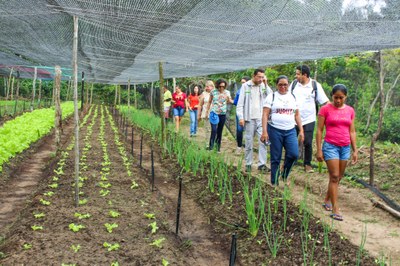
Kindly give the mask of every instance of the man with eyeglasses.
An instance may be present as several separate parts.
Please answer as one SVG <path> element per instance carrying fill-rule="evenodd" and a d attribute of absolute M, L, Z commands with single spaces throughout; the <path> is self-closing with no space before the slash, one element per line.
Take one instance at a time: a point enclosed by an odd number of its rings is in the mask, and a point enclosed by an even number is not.
<path fill-rule="evenodd" d="M 310 78 L 310 68 L 306 65 L 300 65 L 296 67 L 296 80 L 289 87 L 298 102 L 302 125 L 304 132 L 304 170 L 308 173 L 313 173 L 314 171 L 311 165 L 312 157 L 312 147 L 313 135 L 317 113 L 316 103 L 322 105 L 326 104 L 329 100 L 324 91 L 321 84 Z M 296 125 L 296 131 L 299 132 L 299 130 Z"/>
<path fill-rule="evenodd" d="M 258 166 L 258 170 L 266 172 L 268 169 L 266 165 L 267 155 L 267 146 L 259 140 L 262 134 L 262 121 L 263 103 L 265 99 L 272 91 L 267 82 L 265 75 L 265 71 L 261 69 L 254 70 L 252 79 L 242 84 L 239 97 L 237 104 L 236 113 L 238 117 L 240 126 L 244 126 L 246 143 L 245 144 L 245 155 L 246 171 L 250 173 L 253 160 L 253 140 L 256 133 L 258 136 L 259 147 L 258 160 L 259 158 Z"/>

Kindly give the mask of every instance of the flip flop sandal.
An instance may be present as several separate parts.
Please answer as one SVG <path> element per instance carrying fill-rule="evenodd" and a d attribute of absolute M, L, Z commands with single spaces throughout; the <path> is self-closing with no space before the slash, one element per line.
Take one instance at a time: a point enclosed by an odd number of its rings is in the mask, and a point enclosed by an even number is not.
<path fill-rule="evenodd" d="M 330 203 L 323 203 L 322 206 L 326 211 L 332 211 L 332 204 Z"/>
<path fill-rule="evenodd" d="M 343 219 L 342 215 L 333 213 L 329 215 L 331 216 L 330 217 L 335 220 L 339 221 L 343 221 Z"/>

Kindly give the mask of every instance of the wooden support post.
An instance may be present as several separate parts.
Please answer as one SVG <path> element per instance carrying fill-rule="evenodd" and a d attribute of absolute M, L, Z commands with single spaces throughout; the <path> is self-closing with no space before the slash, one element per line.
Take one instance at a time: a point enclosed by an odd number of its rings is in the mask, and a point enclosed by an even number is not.
<path fill-rule="evenodd" d="M 117 104 L 118 90 L 117 83 L 115 86 L 115 95 L 114 104 L 114 108 Z"/>
<path fill-rule="evenodd" d="M 154 82 L 151 83 L 150 98 L 150 102 L 151 110 L 154 114 L 153 101 L 153 96 Z"/>
<path fill-rule="evenodd" d="M 89 86 L 86 86 L 86 99 L 85 104 L 88 105 L 89 101 Z M 88 85 L 90 85 L 89 83 Z"/>
<path fill-rule="evenodd" d="M 166 140 L 165 131 L 165 120 L 163 115 L 164 93 L 163 89 L 164 83 L 163 70 L 163 66 L 162 62 L 159 62 L 159 75 L 160 83 L 159 87 L 160 91 L 160 96 L 159 100 L 161 124 L 161 149 L 164 149 L 165 147 L 165 138 Z"/>
<path fill-rule="evenodd" d="M 92 103 L 93 91 L 94 83 L 92 83 L 91 86 L 90 100 L 90 106 Z"/>
<path fill-rule="evenodd" d="M 78 17 L 74 16 L 73 19 L 74 23 L 73 46 L 73 86 L 74 92 L 73 96 L 74 104 L 74 118 L 75 144 L 74 148 L 75 160 L 75 207 L 79 207 L 79 155 L 79 124 L 78 101 L 78 69 L 77 62 L 78 40 Z"/>
<path fill-rule="evenodd" d="M 138 108 L 137 101 L 137 95 L 136 84 L 134 84 L 134 105 L 136 110 Z"/>
<path fill-rule="evenodd" d="M 121 87 L 122 86 L 118 85 L 118 103 L 120 109 L 121 101 Z"/>
<path fill-rule="evenodd" d="M 60 100 L 61 80 L 61 70 L 60 66 L 56 66 L 55 69 L 55 76 L 54 80 L 55 86 L 55 136 L 56 150 L 58 150 L 60 146 L 61 141 L 62 123 L 62 114 Z"/>
<path fill-rule="evenodd" d="M 12 101 L 13 100 L 14 88 L 15 79 L 16 78 L 12 77 L 11 88 L 10 100 Z"/>
<path fill-rule="evenodd" d="M 130 79 L 128 79 L 127 90 L 127 98 L 128 112 L 129 118 L 130 116 Z"/>
<path fill-rule="evenodd" d="M 43 80 L 39 79 L 39 83 L 38 94 L 38 108 L 42 107 L 41 106 L 41 93 L 42 81 Z M 61 85 L 61 77 L 60 79 L 60 87 Z M 61 86 L 60 89 L 61 91 Z M 61 72 L 61 69 L 60 70 Z"/>
<path fill-rule="evenodd" d="M 37 71 L 37 67 L 34 67 L 34 77 L 32 87 L 32 99 L 30 109 L 32 112 L 34 108 L 34 103 L 35 95 L 36 87 Z"/>
<path fill-rule="evenodd" d="M 81 112 L 83 112 L 84 108 L 84 72 L 82 72 L 82 76 L 81 87 Z"/>

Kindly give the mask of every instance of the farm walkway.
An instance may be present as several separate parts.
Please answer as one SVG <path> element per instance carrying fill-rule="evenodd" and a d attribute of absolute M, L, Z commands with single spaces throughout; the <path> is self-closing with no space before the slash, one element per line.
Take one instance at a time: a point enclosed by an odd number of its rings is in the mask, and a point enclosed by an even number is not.
<path fill-rule="evenodd" d="M 378 257 L 383 254 L 388 258 L 392 260 L 392 265 L 400 265 L 400 222 L 395 218 L 386 212 L 373 206 L 370 199 L 380 200 L 374 194 L 367 189 L 355 187 L 346 182 L 342 182 L 339 192 L 339 201 L 344 220 L 343 222 L 334 221 L 334 226 L 341 235 L 349 240 L 354 244 L 358 246 L 361 242 L 361 238 L 365 225 L 367 229 L 367 235 L 365 247 L 373 256 Z M 294 203 L 297 204 L 303 199 L 304 191 L 307 183 L 309 188 L 307 196 L 309 202 L 309 206 L 312 206 L 314 216 L 317 217 L 323 221 L 331 223 L 332 221 L 327 212 L 323 209 L 321 205 L 326 192 L 327 180 L 327 173 L 317 173 L 307 174 L 303 172 L 303 167 L 295 166 L 290 176 L 292 183 L 292 195 L 294 195 Z M 241 155 L 236 155 L 236 142 L 225 127 L 222 144 L 221 155 L 232 160 L 237 161 Z M 205 129 L 201 121 L 197 137 L 191 138 L 194 141 L 203 146 L 208 145 L 209 139 L 209 134 Z M 188 118 L 186 115 L 180 132 L 186 132 L 189 138 L 189 124 Z M 257 174 L 257 160 L 256 154 L 253 161 L 252 174 Z M 267 175 L 258 176 L 269 184 L 269 174 Z M 347 169 L 351 172 L 351 165 Z"/>

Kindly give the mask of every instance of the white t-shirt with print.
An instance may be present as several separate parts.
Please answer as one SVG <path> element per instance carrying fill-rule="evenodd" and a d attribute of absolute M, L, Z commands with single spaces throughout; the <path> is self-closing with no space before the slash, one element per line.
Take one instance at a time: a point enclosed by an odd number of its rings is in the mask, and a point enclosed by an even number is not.
<path fill-rule="evenodd" d="M 315 92 L 313 92 L 312 79 L 310 78 L 309 82 L 303 86 L 300 82 L 297 82 L 296 86 L 294 87 L 292 92 L 295 96 L 298 103 L 302 124 L 303 126 L 312 122 L 316 121 L 315 95 Z M 329 101 L 329 100 L 324 91 L 320 83 L 317 82 L 317 101 L 319 104 L 323 104 Z M 292 87 L 292 83 L 289 87 L 290 91 Z"/>
<path fill-rule="evenodd" d="M 289 130 L 294 128 L 295 124 L 295 112 L 298 108 L 298 106 L 295 98 L 289 91 L 283 95 L 277 91 L 272 94 L 268 95 L 264 102 L 264 107 L 270 108 L 270 119 L 268 123 L 272 126 L 279 129 L 284 130 Z"/>

